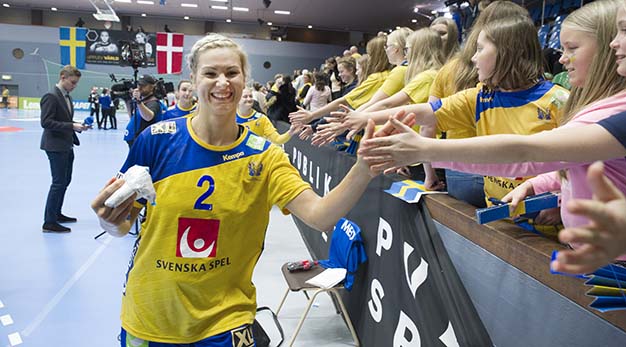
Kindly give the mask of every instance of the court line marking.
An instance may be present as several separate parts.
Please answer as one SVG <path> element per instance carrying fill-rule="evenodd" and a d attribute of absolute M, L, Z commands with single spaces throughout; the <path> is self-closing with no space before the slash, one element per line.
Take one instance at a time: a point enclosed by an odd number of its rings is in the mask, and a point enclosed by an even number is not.
<path fill-rule="evenodd" d="M 103 243 L 63 286 L 52 299 L 48 302 L 40 313 L 36 317 L 22 332 L 23 337 L 28 337 L 43 321 L 47 316 L 57 305 L 77 281 L 84 275 L 91 265 L 95 262 L 98 257 L 110 243 L 113 239 L 113 237 L 107 234 L 107 237 Z"/>

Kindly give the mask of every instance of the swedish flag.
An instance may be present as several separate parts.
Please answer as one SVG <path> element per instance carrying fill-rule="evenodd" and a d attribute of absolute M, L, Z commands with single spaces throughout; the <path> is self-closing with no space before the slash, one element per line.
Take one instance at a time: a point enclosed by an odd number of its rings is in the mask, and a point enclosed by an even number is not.
<path fill-rule="evenodd" d="M 72 65 L 79 69 L 84 69 L 86 56 L 86 36 L 87 30 L 86 28 L 66 27 L 60 27 L 60 39 L 61 65 Z"/>

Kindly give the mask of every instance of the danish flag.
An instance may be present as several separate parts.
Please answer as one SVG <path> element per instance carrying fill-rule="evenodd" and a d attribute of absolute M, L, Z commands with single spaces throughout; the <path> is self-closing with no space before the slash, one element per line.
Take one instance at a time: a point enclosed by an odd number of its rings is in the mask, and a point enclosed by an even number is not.
<path fill-rule="evenodd" d="M 156 58 L 157 66 L 157 74 L 180 74 L 182 70 L 183 52 L 184 34 L 174 33 L 158 32 L 156 38 L 156 48 L 157 54 Z"/>

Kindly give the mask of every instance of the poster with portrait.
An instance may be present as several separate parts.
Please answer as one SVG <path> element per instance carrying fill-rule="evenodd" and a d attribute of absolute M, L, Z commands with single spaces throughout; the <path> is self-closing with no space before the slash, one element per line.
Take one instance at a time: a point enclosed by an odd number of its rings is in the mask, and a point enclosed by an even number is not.
<path fill-rule="evenodd" d="M 89 29 L 86 35 L 86 63 L 92 64 L 115 65 L 119 65 L 120 55 L 122 49 L 123 41 L 133 41 L 139 44 L 144 45 L 147 62 L 147 66 L 155 66 L 156 62 L 156 33 L 138 32 L 132 32 L 116 30 L 98 29 Z"/>

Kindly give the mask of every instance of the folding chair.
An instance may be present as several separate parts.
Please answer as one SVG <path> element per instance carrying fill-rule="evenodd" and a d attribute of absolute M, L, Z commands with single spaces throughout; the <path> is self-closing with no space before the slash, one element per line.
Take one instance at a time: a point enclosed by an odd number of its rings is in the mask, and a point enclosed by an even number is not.
<path fill-rule="evenodd" d="M 306 283 L 306 281 L 316 276 L 326 269 L 318 264 L 308 271 L 294 272 L 289 272 L 287 267 L 288 263 L 283 264 L 281 270 L 288 286 L 282 299 L 276 311 L 276 315 L 279 314 L 290 291 L 297 292 L 302 291 L 308 299 L 307 305 L 288 344 L 291 347 L 294 343 L 297 336 L 300 331 L 314 301 L 317 296 L 321 293 L 327 292 L 338 304 L 342 315 L 352 336 L 355 346 L 359 346 L 359 340 L 348 313 L 339 292 L 344 289 L 350 290 L 352 286 L 353 278 L 359 264 L 365 262 L 367 259 L 360 234 L 360 228 L 355 224 L 343 218 L 335 225 L 330 244 L 329 256 L 329 260 L 319 261 L 327 267 L 341 267 L 346 269 L 348 274 L 344 281 L 330 288 L 322 288 Z M 313 291 L 311 296 L 307 295 L 307 291 Z"/>
<path fill-rule="evenodd" d="M 287 283 L 288 287 L 276 311 L 276 315 L 278 316 L 290 291 L 296 292 L 303 291 L 308 300 L 305 310 L 302 314 L 294 332 L 287 346 L 292 347 L 301 329 L 313 303 L 318 295 L 326 292 L 330 295 L 335 298 L 339 305 L 341 313 L 346 323 L 354 341 L 355 346 L 359 346 L 359 340 L 348 313 L 339 293 L 340 290 L 345 289 L 342 283 L 331 288 L 325 289 L 308 284 L 306 281 L 326 270 L 318 265 L 314 266 L 311 270 L 300 272 L 290 272 L 287 268 L 287 262 L 280 268 Z M 313 291 L 311 296 L 308 295 L 307 291 Z"/>

